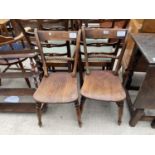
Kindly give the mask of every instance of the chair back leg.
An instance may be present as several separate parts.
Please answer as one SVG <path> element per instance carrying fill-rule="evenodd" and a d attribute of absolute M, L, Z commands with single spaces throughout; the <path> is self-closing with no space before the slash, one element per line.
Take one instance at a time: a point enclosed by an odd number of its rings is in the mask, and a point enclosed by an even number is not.
<path fill-rule="evenodd" d="M 78 100 L 76 102 L 75 100 L 75 105 L 77 117 L 79 127 L 82 127 L 81 115 L 80 108 Z"/>
<path fill-rule="evenodd" d="M 124 101 L 119 101 L 121 102 L 116 102 L 116 103 L 118 107 L 118 125 L 121 125 L 123 113 Z"/>
<path fill-rule="evenodd" d="M 42 113 L 41 106 L 42 104 L 38 102 L 36 104 L 36 110 L 38 119 L 38 123 L 39 127 L 42 127 L 42 123 L 41 119 Z"/>

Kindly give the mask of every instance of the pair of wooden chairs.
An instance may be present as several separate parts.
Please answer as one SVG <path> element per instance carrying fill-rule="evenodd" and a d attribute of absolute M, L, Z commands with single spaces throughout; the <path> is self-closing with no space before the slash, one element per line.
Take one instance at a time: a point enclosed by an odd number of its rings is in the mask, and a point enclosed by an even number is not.
<path fill-rule="evenodd" d="M 84 102 L 86 98 L 111 102 L 116 102 L 119 108 L 118 119 L 118 124 L 121 124 L 121 122 L 123 111 L 123 102 L 126 97 L 126 95 L 120 80 L 118 76 L 118 72 L 121 66 L 121 62 L 124 52 L 126 45 L 126 40 L 124 43 L 122 48 L 120 49 L 120 44 L 122 40 L 126 39 L 127 33 L 127 29 L 116 29 L 94 28 L 83 28 L 78 31 L 45 31 L 35 30 L 35 34 L 43 65 L 44 76 L 36 91 L 33 96 L 37 103 L 37 110 L 38 122 L 39 126 L 42 126 L 41 115 L 41 110 L 42 104 L 47 103 L 74 103 L 76 108 L 77 117 L 78 123 L 80 127 L 82 126 L 81 115 L 83 110 Z M 60 40 L 72 42 L 72 41 L 76 41 L 76 44 L 73 57 L 62 58 L 58 57 L 45 57 L 43 49 L 43 44 L 54 40 Z M 115 52 L 111 54 L 104 53 L 100 54 L 96 54 L 88 55 L 87 50 L 87 39 L 113 39 L 113 38 L 118 40 L 112 44 L 114 52 L 117 48 L 117 55 Z M 99 57 L 112 59 L 116 60 L 116 64 L 114 70 L 100 70 L 90 71 L 89 59 L 93 57 Z M 86 71 L 84 77 L 84 81 L 82 85 L 80 93 L 81 93 L 81 100 L 79 105 L 78 96 L 78 90 L 77 67 L 81 67 L 80 59 L 81 55 L 80 54 L 80 43 L 82 37 L 84 44 L 85 61 Z M 71 62 L 74 64 L 71 72 L 49 72 L 47 64 L 54 59 L 67 60 L 68 63 Z M 106 45 L 107 47 L 107 43 L 102 43 Z"/>

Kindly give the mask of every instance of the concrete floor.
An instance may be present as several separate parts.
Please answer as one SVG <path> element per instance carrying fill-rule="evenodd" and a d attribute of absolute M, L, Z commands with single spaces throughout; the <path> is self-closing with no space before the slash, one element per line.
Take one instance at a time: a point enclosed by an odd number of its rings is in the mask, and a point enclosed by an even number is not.
<path fill-rule="evenodd" d="M 75 110 L 73 104 L 58 105 L 49 105 L 46 113 L 44 113 L 42 118 L 43 124 L 42 128 L 38 127 L 37 122 L 37 118 L 35 113 L 0 113 L 0 134 L 16 134 L 14 135 L 23 134 L 38 134 L 63 135 L 67 134 L 72 135 L 97 135 L 101 134 L 106 135 L 125 135 L 130 134 L 134 135 L 145 134 L 155 134 L 155 130 L 150 127 L 150 122 L 140 122 L 134 127 L 130 127 L 128 123 L 130 118 L 126 103 L 125 103 L 123 119 L 121 126 L 117 126 L 117 106 L 113 103 L 100 102 L 100 101 L 87 100 L 85 106 L 82 117 L 83 124 L 82 128 L 79 128 L 77 123 L 76 118 Z M 26 86 L 24 79 L 18 79 L 14 81 L 10 80 L 3 80 L 2 83 L 3 86 L 15 87 L 21 87 Z M 140 76 L 135 77 L 134 82 L 136 83 L 142 80 L 143 75 L 138 75 Z M 134 100 L 137 92 L 132 91 L 131 94 L 133 100 Z M 152 112 L 149 111 L 149 113 L 154 113 L 154 111 Z M 3 100 L 5 99 L 1 98 Z M 28 100 L 28 98 L 25 99 Z"/>

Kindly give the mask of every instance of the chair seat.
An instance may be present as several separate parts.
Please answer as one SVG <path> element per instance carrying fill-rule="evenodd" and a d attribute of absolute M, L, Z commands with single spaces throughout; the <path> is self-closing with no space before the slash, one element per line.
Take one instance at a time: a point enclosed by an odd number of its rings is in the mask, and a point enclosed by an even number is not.
<path fill-rule="evenodd" d="M 48 77 L 44 77 L 41 82 L 38 88 L 34 94 L 33 96 L 36 101 L 46 103 L 66 103 L 76 101 L 78 98 L 77 80 L 77 78 L 76 77 L 72 77 L 70 73 L 64 72 L 58 73 L 50 73 Z"/>
<path fill-rule="evenodd" d="M 81 94 L 86 97 L 89 98 L 98 100 L 111 101 L 121 101 L 125 99 L 126 97 L 125 91 L 118 76 L 115 76 L 112 72 L 108 71 L 93 71 L 89 74 L 91 75 L 86 75 L 84 79 L 84 83 L 81 89 Z"/>

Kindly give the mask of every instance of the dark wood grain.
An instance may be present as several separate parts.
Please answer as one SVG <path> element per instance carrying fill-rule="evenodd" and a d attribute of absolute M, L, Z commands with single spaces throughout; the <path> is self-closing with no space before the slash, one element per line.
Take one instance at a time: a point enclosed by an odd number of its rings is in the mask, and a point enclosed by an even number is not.
<path fill-rule="evenodd" d="M 89 98 L 97 100 L 110 101 L 115 101 L 113 102 L 120 101 L 121 101 L 125 99 L 126 97 L 126 95 L 123 88 L 121 83 L 118 77 L 111 72 L 105 71 L 91 71 L 90 75 L 86 75 L 84 79 L 84 83 L 81 90 L 81 94 L 86 97 Z"/>

